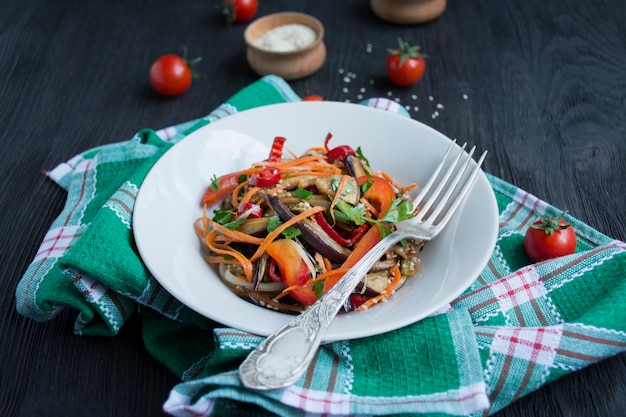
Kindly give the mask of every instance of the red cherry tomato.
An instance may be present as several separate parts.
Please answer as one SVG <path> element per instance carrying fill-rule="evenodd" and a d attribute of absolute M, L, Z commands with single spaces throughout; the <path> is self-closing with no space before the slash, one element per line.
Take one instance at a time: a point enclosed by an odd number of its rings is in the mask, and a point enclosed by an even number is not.
<path fill-rule="evenodd" d="M 564 212 L 558 218 L 539 215 L 540 219 L 532 224 L 525 233 L 524 242 L 524 249 L 531 260 L 537 262 L 574 253 L 576 249 L 577 241 L 575 232 L 571 225 L 563 220 Z"/>
<path fill-rule="evenodd" d="M 323 96 L 319 95 L 307 95 L 309 96 L 302 97 L 302 101 L 323 101 L 325 100 Z"/>
<path fill-rule="evenodd" d="M 256 14 L 258 7 L 258 0 L 222 0 L 222 9 L 227 18 L 230 23 L 237 22 L 244 22 L 249 20 Z"/>
<path fill-rule="evenodd" d="M 173 54 L 169 54 L 159 57 L 152 65 L 149 72 L 149 81 L 153 88 L 162 95 L 171 96 L 175 96 L 183 94 L 191 86 L 193 75 L 191 67 L 202 58 L 197 58 L 191 61 L 187 61 L 186 58 Z"/>
<path fill-rule="evenodd" d="M 418 46 L 411 46 L 407 43 L 399 39 L 399 47 L 395 49 L 389 49 L 386 64 L 386 71 L 390 81 L 394 84 L 402 87 L 406 87 L 417 83 L 422 77 L 425 71 L 426 66 L 425 61 L 425 55 L 421 54 Z"/>
<path fill-rule="evenodd" d="M 276 184 L 280 181 L 281 177 L 281 173 L 279 169 L 274 167 L 265 167 L 257 174 L 253 174 L 250 178 L 250 184 L 254 186 L 263 188 L 272 186 Z"/>

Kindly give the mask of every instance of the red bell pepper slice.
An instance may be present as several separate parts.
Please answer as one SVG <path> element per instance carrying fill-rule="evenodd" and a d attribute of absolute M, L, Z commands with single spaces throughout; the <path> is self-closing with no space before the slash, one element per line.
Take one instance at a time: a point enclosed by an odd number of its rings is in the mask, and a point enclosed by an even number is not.
<path fill-rule="evenodd" d="M 315 213 L 315 219 L 317 223 L 328 235 L 332 239 L 336 242 L 343 246 L 348 246 L 352 243 L 347 239 L 343 238 L 327 221 L 322 212 Z"/>
<path fill-rule="evenodd" d="M 280 169 L 273 167 L 265 167 L 257 174 L 253 174 L 250 178 L 250 184 L 254 186 L 264 188 L 269 187 L 275 185 L 280 181 L 281 177 L 281 173 Z"/>
<path fill-rule="evenodd" d="M 379 227 L 370 227 L 363 237 L 359 240 L 346 260 L 341 266 L 341 268 L 350 268 L 356 264 L 363 256 L 381 240 L 381 232 Z M 338 275 L 327 279 L 324 282 L 324 293 L 331 289 L 342 276 Z"/>
<path fill-rule="evenodd" d="M 355 245 L 367 232 L 369 230 L 370 226 L 370 225 L 366 223 L 357 227 L 351 232 L 349 240 L 351 245 Z"/>
<path fill-rule="evenodd" d="M 270 152 L 269 156 L 268 161 L 273 162 L 277 162 L 281 161 L 283 149 L 286 138 L 278 136 L 277 135 L 274 139 Z"/>
<path fill-rule="evenodd" d="M 267 247 L 266 251 L 270 257 L 276 261 L 284 283 L 288 287 L 297 285 L 298 287 L 291 290 L 289 293 L 293 298 L 304 304 L 309 305 L 315 303 L 318 299 L 313 289 L 309 286 L 305 285 L 309 278 L 309 271 L 307 266 L 296 247 L 297 243 L 289 239 L 279 239 L 274 241 Z"/>
<path fill-rule="evenodd" d="M 342 145 L 334 148 L 328 151 L 326 157 L 328 162 L 332 162 L 336 160 L 341 160 L 339 161 L 344 162 L 345 158 L 349 155 L 355 156 L 356 154 L 354 150 L 350 146 L 346 145 Z"/>
<path fill-rule="evenodd" d="M 332 239 L 336 242 L 343 246 L 347 247 L 352 246 L 358 242 L 364 235 L 370 227 L 368 224 L 364 224 L 357 227 L 351 232 L 349 238 L 345 238 L 340 235 L 328 222 L 321 211 L 315 214 L 315 220 L 320 226 L 328 235 Z"/>
<path fill-rule="evenodd" d="M 324 143 L 325 148 L 327 152 L 326 157 L 328 162 L 332 162 L 338 159 L 343 163 L 348 155 L 356 156 L 355 150 L 350 147 L 351 146 L 345 145 L 338 146 L 330 150 L 328 144 L 333 136 L 331 133 L 328 133 Z"/>
<path fill-rule="evenodd" d="M 282 281 L 282 277 L 281 275 L 276 273 L 277 263 L 275 259 L 270 257 L 269 260 L 269 264 L 268 273 L 271 280 L 276 282 L 280 282 Z"/>
<path fill-rule="evenodd" d="M 203 197 L 203 204 L 210 205 L 216 203 L 228 194 L 232 192 L 239 184 L 239 178 L 244 175 L 241 171 L 237 171 L 219 177 L 217 184 L 213 183 L 206 190 Z"/>

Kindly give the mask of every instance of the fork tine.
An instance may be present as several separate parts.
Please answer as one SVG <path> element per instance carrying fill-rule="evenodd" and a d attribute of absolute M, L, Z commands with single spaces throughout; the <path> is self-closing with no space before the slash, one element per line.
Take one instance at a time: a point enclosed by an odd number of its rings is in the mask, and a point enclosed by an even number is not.
<path fill-rule="evenodd" d="M 438 180 L 438 185 L 435 190 L 428 198 L 422 206 L 420 210 L 420 218 L 423 219 L 428 215 L 428 220 L 424 222 L 427 223 L 432 224 L 436 218 L 438 213 L 431 212 L 430 209 L 446 186 L 447 193 L 444 199 L 448 197 L 454 187 L 455 183 L 448 185 L 448 181 L 455 170 L 468 143 L 464 143 L 460 149 L 456 157 L 451 165 L 445 173 L 442 178 Z M 446 156 L 441 163 L 445 163 L 447 158 Z"/>
<path fill-rule="evenodd" d="M 450 206 L 442 219 L 435 227 L 439 230 L 443 228 L 446 225 L 465 198 L 472 186 L 476 177 L 481 170 L 481 166 L 488 152 L 484 151 L 479 159 L 476 163 L 476 165 L 471 173 L 469 178 L 464 182 L 454 201 Z M 441 201 L 438 208 L 440 211 L 447 201 L 447 198 Z M 465 170 L 471 160 L 471 156 L 469 156 L 462 171 L 466 171 Z M 462 173 L 457 178 L 457 184 Z M 433 216 L 434 219 L 437 216 Z"/>
<path fill-rule="evenodd" d="M 426 194 L 430 189 L 434 183 L 445 163 L 448 157 L 456 142 L 455 138 L 449 146 L 441 161 L 425 185 L 421 187 L 419 193 L 413 201 L 413 205 L 416 210 L 419 204 L 424 198 Z"/>
<path fill-rule="evenodd" d="M 446 192 L 441 198 L 439 203 L 433 210 L 429 218 L 429 223 L 433 224 L 443 209 L 446 203 L 454 191 L 465 172 L 470 162 L 475 151 L 476 147 L 473 146 L 466 157 L 465 162 L 462 167 L 449 184 L 448 181 L 451 175 L 452 175 L 463 155 L 463 150 L 462 148 L 453 164 L 449 169 L 444 178 L 439 185 L 439 189 L 446 187 Z M 431 206 L 438 196 L 437 193 L 429 202 Z"/>

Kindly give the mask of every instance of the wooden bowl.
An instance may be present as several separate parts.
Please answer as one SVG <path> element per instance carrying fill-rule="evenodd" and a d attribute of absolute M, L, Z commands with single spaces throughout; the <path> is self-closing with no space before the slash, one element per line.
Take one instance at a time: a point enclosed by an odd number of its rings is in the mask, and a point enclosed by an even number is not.
<path fill-rule="evenodd" d="M 319 20 L 307 14 L 292 12 L 282 12 L 264 16 L 251 23 L 244 32 L 244 38 L 247 45 L 247 59 L 252 69 L 261 76 L 272 74 L 277 75 L 287 80 L 293 80 L 306 77 L 317 71 L 324 63 L 326 56 L 326 48 L 323 40 L 324 34 L 324 27 Z M 279 52 L 263 49 L 255 45 L 255 41 L 262 37 L 267 31 L 288 24 L 302 24 L 312 29 L 316 35 L 315 40 L 307 46 L 288 52 Z"/>
<path fill-rule="evenodd" d="M 446 9 L 447 0 L 370 0 L 370 4 L 373 11 L 379 18 L 392 23 L 401 24 L 415 24 L 424 23 L 435 19 L 441 15 Z"/>

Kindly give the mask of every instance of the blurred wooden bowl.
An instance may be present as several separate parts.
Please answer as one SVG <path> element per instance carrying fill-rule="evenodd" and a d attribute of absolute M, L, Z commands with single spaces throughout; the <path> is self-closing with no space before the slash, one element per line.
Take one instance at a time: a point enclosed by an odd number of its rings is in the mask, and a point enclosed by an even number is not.
<path fill-rule="evenodd" d="M 277 75 L 287 80 L 293 80 L 306 77 L 317 71 L 323 64 L 326 58 L 326 48 L 324 42 L 324 27 L 318 19 L 306 14 L 294 12 L 282 12 L 264 16 L 252 22 L 246 29 L 244 33 L 244 38 L 247 45 L 247 60 L 252 69 L 261 76 L 272 74 Z M 287 52 L 280 52 L 263 49 L 255 45 L 255 42 L 269 30 L 289 24 L 300 24 L 310 27 L 316 35 L 314 42 L 305 47 Z"/>
<path fill-rule="evenodd" d="M 447 0 L 370 0 L 370 4 L 373 12 L 380 18 L 391 23 L 402 24 L 415 24 L 424 23 L 436 19 L 446 10 Z"/>

